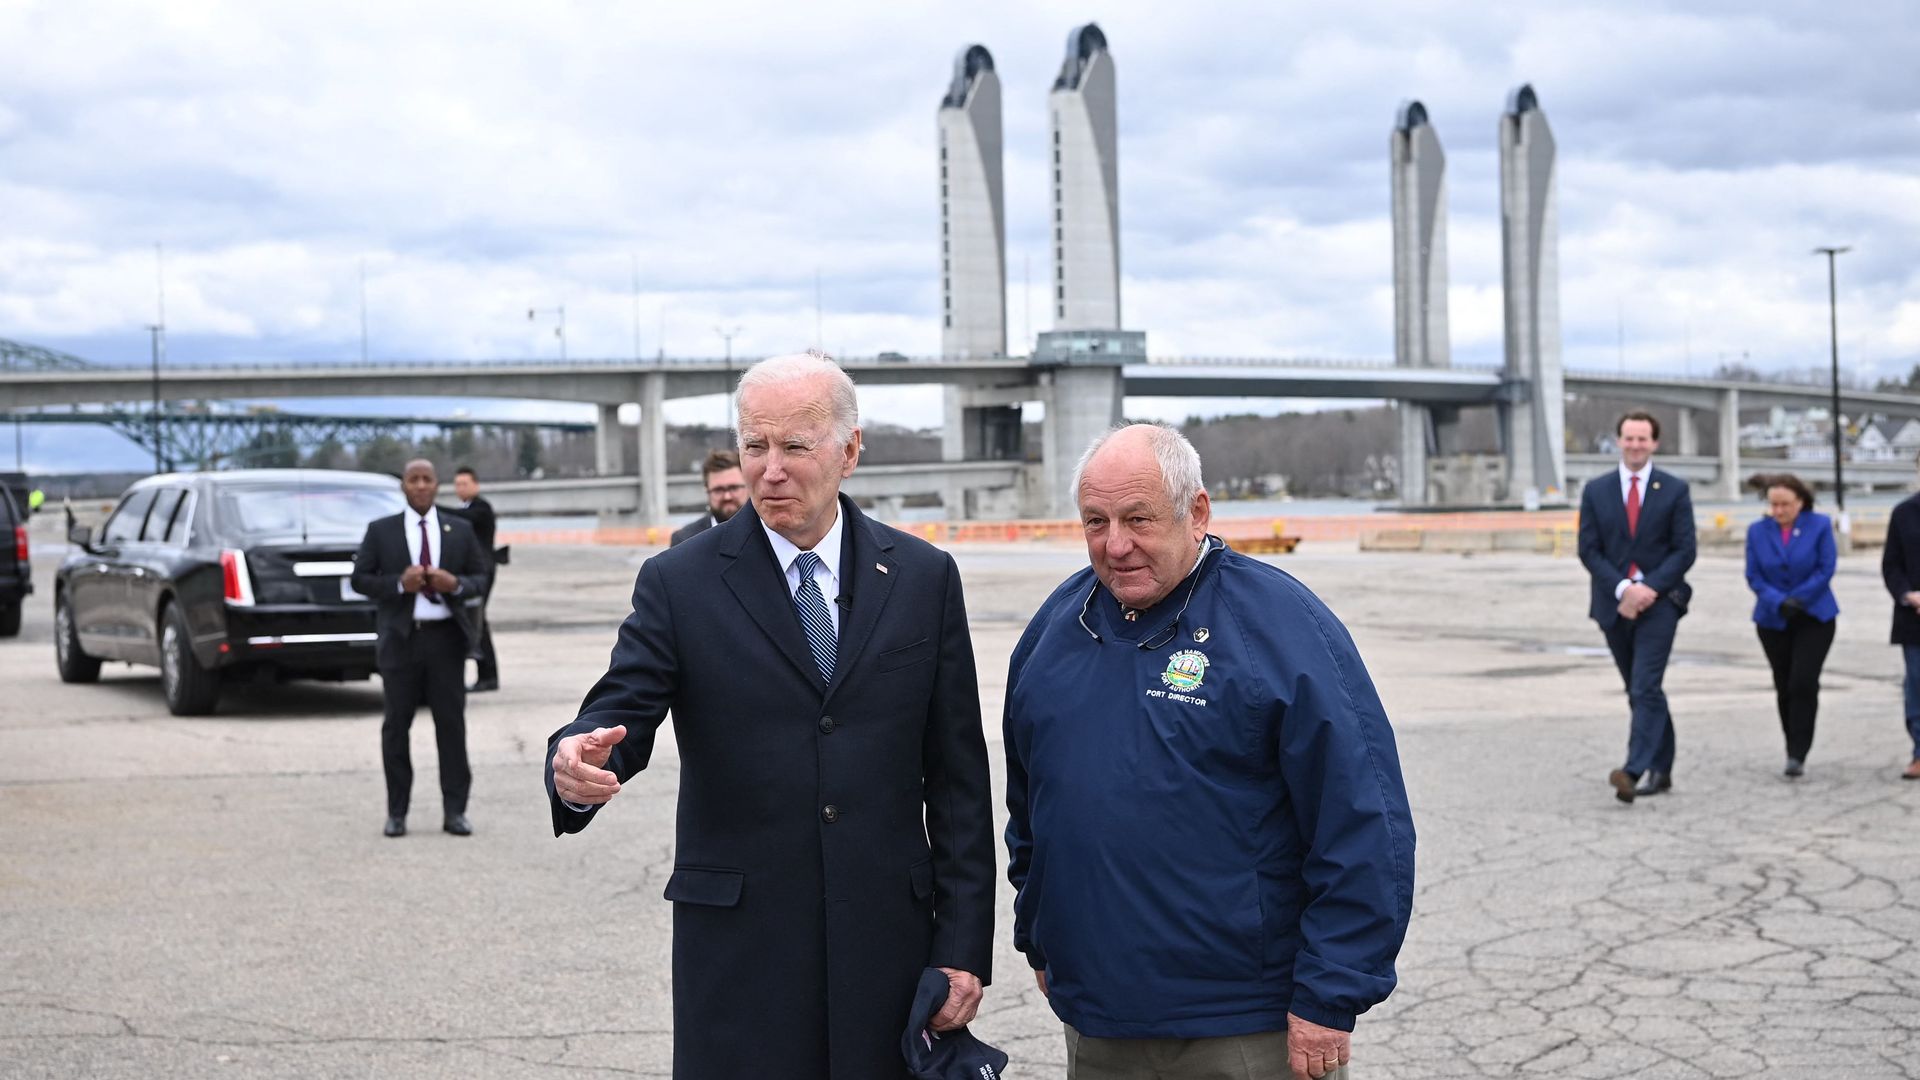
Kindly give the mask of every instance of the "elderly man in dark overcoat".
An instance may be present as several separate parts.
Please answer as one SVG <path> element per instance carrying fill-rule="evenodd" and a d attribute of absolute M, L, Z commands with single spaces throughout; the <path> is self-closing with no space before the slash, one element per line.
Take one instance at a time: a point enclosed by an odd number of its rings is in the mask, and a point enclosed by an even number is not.
<path fill-rule="evenodd" d="M 923 969 L 944 969 L 952 989 L 933 1026 L 947 1031 L 971 1021 L 989 977 L 996 863 L 990 788 L 974 663 L 959 577 L 950 555 L 864 516 L 838 489 L 857 464 L 860 436 L 853 383 L 835 364 L 815 355 L 790 355 L 759 363 L 739 381 L 739 444 L 752 502 L 732 519 L 644 562 L 606 674 L 588 693 L 575 720 L 552 736 L 546 772 L 555 834 L 578 832 L 648 764 L 657 727 L 670 712 L 681 760 L 674 867 L 664 897 L 673 902 L 674 1076 L 679 1080 L 903 1080 L 901 1037 Z"/>

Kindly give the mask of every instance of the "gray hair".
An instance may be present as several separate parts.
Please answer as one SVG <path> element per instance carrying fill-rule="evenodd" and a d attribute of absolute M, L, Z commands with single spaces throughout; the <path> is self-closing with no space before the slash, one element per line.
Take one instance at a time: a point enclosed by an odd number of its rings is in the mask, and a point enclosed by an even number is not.
<path fill-rule="evenodd" d="M 1183 521 L 1188 518 L 1194 501 L 1203 489 L 1202 462 L 1191 442 L 1177 429 L 1162 423 L 1133 423 L 1121 422 L 1097 437 L 1080 457 L 1072 474 L 1072 488 L 1077 502 L 1086 468 L 1102 448 L 1117 434 L 1136 428 L 1142 430 L 1153 452 L 1176 520 Z"/>
<path fill-rule="evenodd" d="M 856 392 L 851 378 L 825 352 L 815 351 L 778 355 L 760 361 L 745 371 L 738 381 L 736 407 L 743 410 L 746 392 L 754 388 L 767 389 L 820 378 L 827 379 L 832 423 L 832 435 L 835 446 L 846 447 L 859 423 Z M 743 429 L 744 423 L 736 423 L 736 428 Z"/>

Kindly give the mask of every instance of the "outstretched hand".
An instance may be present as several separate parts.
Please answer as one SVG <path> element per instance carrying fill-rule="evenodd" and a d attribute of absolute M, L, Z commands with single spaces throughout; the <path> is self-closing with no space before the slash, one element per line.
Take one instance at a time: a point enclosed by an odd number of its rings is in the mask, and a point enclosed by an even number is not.
<path fill-rule="evenodd" d="M 565 737 L 557 745 L 551 763 L 556 793 L 562 801 L 578 805 L 597 805 L 607 803 L 621 788 L 616 776 L 605 769 L 613 747 L 622 741 L 627 733 L 623 725 Z"/>

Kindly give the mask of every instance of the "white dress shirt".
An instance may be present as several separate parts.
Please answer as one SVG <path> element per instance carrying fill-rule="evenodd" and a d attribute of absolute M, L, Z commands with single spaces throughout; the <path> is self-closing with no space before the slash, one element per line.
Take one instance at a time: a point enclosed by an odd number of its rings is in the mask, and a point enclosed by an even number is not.
<path fill-rule="evenodd" d="M 408 549 L 415 564 L 421 564 L 421 521 L 426 523 L 428 553 L 433 567 L 441 567 L 442 531 L 436 508 L 431 507 L 423 516 L 410 507 L 402 514 Z M 435 603 L 427 598 L 424 591 L 415 594 L 414 613 L 416 623 L 443 620 L 452 617 L 447 602 Z M 399 590 L 404 591 L 404 585 L 396 585 Z"/>
<path fill-rule="evenodd" d="M 1643 508 L 1647 498 L 1652 467 L 1651 459 L 1647 464 L 1637 471 L 1631 470 L 1622 462 L 1617 468 L 1623 507 L 1626 503 L 1631 489 L 1631 478 L 1637 477 L 1641 504 Z M 1637 570 L 1628 578 L 1621 580 L 1617 585 L 1614 593 L 1616 600 L 1620 599 L 1629 585 L 1643 580 L 1645 576 Z"/>
<path fill-rule="evenodd" d="M 839 632 L 840 608 L 837 599 L 840 595 L 839 563 L 843 521 L 836 504 L 834 508 L 835 522 L 812 550 L 821 562 L 814 575 L 823 596 L 836 638 Z M 795 563 L 801 551 L 795 544 L 770 528 L 762 521 L 762 526 L 772 547 L 777 562 L 781 569 L 791 597 L 796 599 L 802 581 Z"/>

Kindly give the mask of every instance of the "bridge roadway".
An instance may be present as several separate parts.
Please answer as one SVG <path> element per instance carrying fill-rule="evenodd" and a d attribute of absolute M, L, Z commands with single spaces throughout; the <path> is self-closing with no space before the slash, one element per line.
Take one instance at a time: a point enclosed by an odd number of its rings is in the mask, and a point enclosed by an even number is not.
<path fill-rule="evenodd" d="M 595 510 L 629 505 L 645 520 L 660 520 L 681 495 L 664 471 L 664 424 L 658 404 L 668 399 L 724 393 L 745 365 L 713 360 L 575 360 L 563 362 L 477 360 L 174 367 L 162 370 L 161 396 L 172 399 L 285 399 L 309 397 L 451 397 L 584 402 L 598 406 L 600 479 L 573 490 L 553 512 L 576 512 L 575 496 Z M 1038 401 L 1046 405 L 1044 447 L 1078 446 L 1107 423 L 1106 402 L 1121 416 L 1115 390 L 1127 397 L 1219 397 L 1389 400 L 1429 406 L 1494 404 L 1523 399 L 1527 390 L 1491 367 L 1410 368 L 1380 363 L 1294 359 L 1162 360 L 1143 363 L 1048 364 L 1019 359 L 890 361 L 847 358 L 840 363 L 862 386 L 941 385 L 958 389 L 970 407 Z M 1830 393 L 1820 386 L 1570 371 L 1563 378 L 1567 393 L 1679 407 L 1679 430 L 1668 437 L 1666 447 L 1716 483 L 1717 494 L 1736 495 L 1740 473 L 1734 425 L 1722 424 L 1717 456 L 1699 459 L 1696 412 L 1736 415 L 1743 405 L 1824 406 Z M 1063 512 L 1061 493 L 1071 462 L 1053 460 L 1023 474 L 1000 465 L 969 471 L 956 468 L 964 454 L 950 449 L 951 461 L 895 474 L 884 498 L 935 490 L 950 501 L 963 489 L 977 493 L 976 508 L 1010 516 Z M 149 399 L 153 376 L 144 368 L 0 372 L 0 411 Z M 1842 390 L 1842 410 L 1920 418 L 1920 395 Z M 639 447 L 622 454 L 617 409 L 627 401 L 640 404 Z M 1588 467 L 1574 454 L 1566 464 L 1570 490 Z M 641 476 L 620 478 L 622 458 L 643 463 Z M 598 489 L 618 483 L 637 489 L 627 496 L 607 496 Z M 1857 476 L 1877 475 L 1873 466 L 1849 465 Z M 911 479 L 916 491 L 895 491 Z"/>
<path fill-rule="evenodd" d="M 746 365 L 707 359 L 651 361 L 585 359 L 556 362 L 513 360 L 425 361 L 382 363 L 215 365 L 163 368 L 160 389 L 166 399 L 278 399 L 312 397 L 460 397 L 618 404 L 642 399 L 638 383 L 649 376 L 662 377 L 661 397 L 668 399 L 723 393 Z M 1479 367 L 1409 368 L 1375 362 L 1295 359 L 1197 359 L 1125 364 L 1122 370 L 1127 397 L 1349 398 L 1466 405 L 1499 403 L 1509 385 L 1499 369 Z M 1829 401 L 1829 389 L 1818 385 L 1657 376 L 1569 370 L 1563 379 L 1567 393 L 1630 399 L 1704 410 L 1719 409 L 1728 391 L 1738 391 L 1744 404 L 1821 405 Z M 55 407 L 150 399 L 154 388 L 149 368 L 129 367 L 0 372 L 0 410 Z M 1057 366 L 1020 359 L 884 361 L 852 357 L 840 363 L 862 385 L 937 385 L 1006 390 L 1039 386 Z M 1842 409 L 1920 418 L 1920 395 L 1842 388 Z"/>

